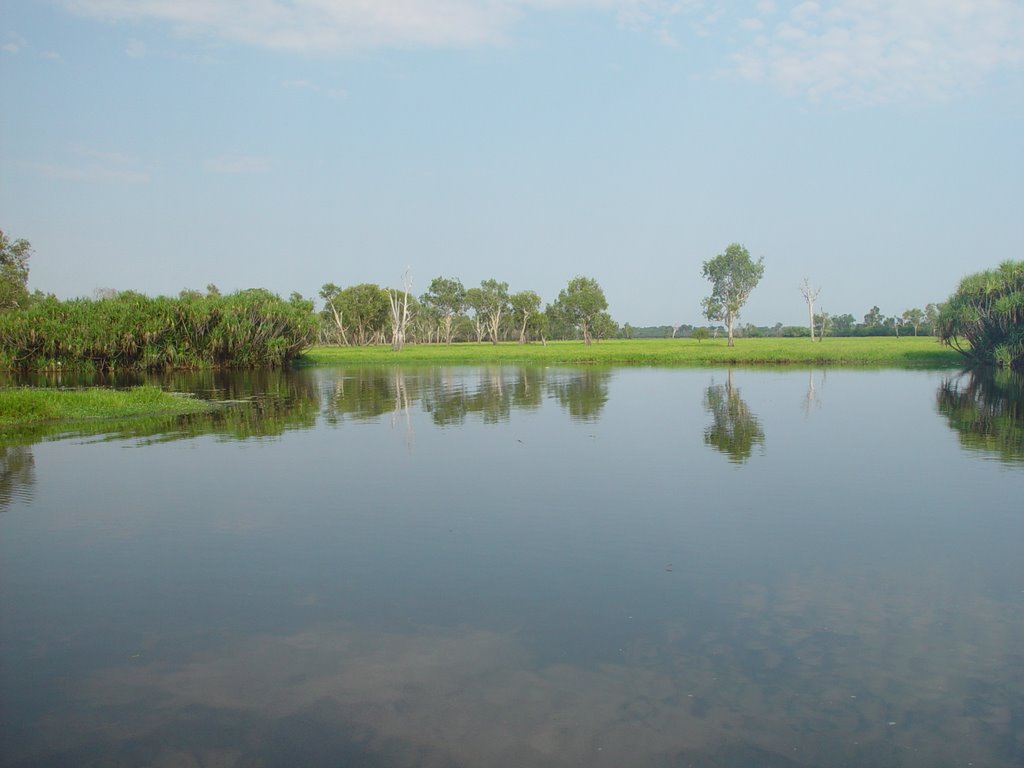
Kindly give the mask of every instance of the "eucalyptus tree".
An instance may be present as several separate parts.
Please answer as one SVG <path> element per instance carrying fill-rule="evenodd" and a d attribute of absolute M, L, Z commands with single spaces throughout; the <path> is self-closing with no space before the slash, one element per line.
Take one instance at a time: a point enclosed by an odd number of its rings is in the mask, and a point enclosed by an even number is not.
<path fill-rule="evenodd" d="M 1024 370 L 1024 261 L 1005 261 L 998 268 L 970 275 L 962 279 L 957 290 L 942 307 L 938 323 L 941 340 L 975 363 Z"/>
<path fill-rule="evenodd" d="M 439 319 L 441 335 L 446 344 L 451 344 L 453 335 L 453 323 L 455 318 L 463 312 L 466 306 L 466 290 L 460 280 L 456 278 L 446 278 L 438 276 L 432 280 L 428 289 L 421 298 L 422 305 L 436 312 Z"/>
<path fill-rule="evenodd" d="M 471 318 L 473 330 L 477 343 L 481 343 L 487 331 L 486 296 L 481 288 L 471 288 L 466 290 L 465 301 L 465 306 L 473 313 Z"/>
<path fill-rule="evenodd" d="M 390 302 L 387 292 L 378 285 L 366 283 L 345 288 L 337 295 L 339 310 L 346 318 L 354 334 L 356 344 L 363 345 L 382 336 L 390 315 Z"/>
<path fill-rule="evenodd" d="M 29 241 L 22 239 L 11 241 L 4 232 L 0 229 L 0 309 L 14 309 L 27 305 L 29 298 L 27 283 L 29 272 L 28 261 L 33 251 Z"/>
<path fill-rule="evenodd" d="M 808 310 L 810 333 L 810 338 L 812 342 L 815 340 L 815 319 L 814 306 L 821 289 L 812 287 L 807 278 L 804 278 L 803 283 L 798 287 L 807 304 Z"/>
<path fill-rule="evenodd" d="M 925 308 L 925 321 L 929 328 L 929 333 L 933 335 L 937 335 L 938 329 L 938 323 L 941 307 L 942 305 L 934 303 L 928 303 Z"/>
<path fill-rule="evenodd" d="M 482 313 L 484 317 L 484 322 L 493 344 L 498 343 L 502 318 L 508 309 L 509 301 L 508 282 L 500 282 L 494 279 L 482 280 L 480 286 L 480 303 L 477 314 Z"/>
<path fill-rule="evenodd" d="M 318 294 L 325 304 L 321 316 L 324 320 L 333 324 L 335 339 L 346 345 L 348 341 L 344 325 L 342 311 L 339 300 L 342 289 L 331 281 L 323 285 Z"/>
<path fill-rule="evenodd" d="M 920 308 L 913 308 L 903 311 L 901 318 L 903 323 L 912 326 L 914 330 L 914 336 L 917 336 L 919 327 L 925 322 L 925 314 Z"/>
<path fill-rule="evenodd" d="M 734 346 L 733 329 L 735 319 L 739 316 L 740 310 L 762 277 L 764 272 L 763 257 L 753 262 L 747 249 L 737 243 L 732 243 L 726 248 L 725 252 L 703 263 L 702 275 L 712 283 L 712 294 L 701 301 L 705 317 L 712 321 L 719 320 L 725 322 L 728 334 L 728 346 Z"/>
<path fill-rule="evenodd" d="M 527 329 L 531 320 L 537 316 L 540 312 L 541 298 L 536 292 L 527 290 L 515 293 L 509 297 L 510 313 L 518 331 L 520 343 L 527 343 Z"/>
<path fill-rule="evenodd" d="M 410 296 L 412 281 L 410 269 L 406 269 L 402 276 L 403 287 L 399 289 L 386 289 L 385 292 L 389 303 L 392 337 L 391 345 L 394 351 L 399 351 L 404 347 L 407 329 L 410 321 Z"/>
<path fill-rule="evenodd" d="M 561 290 L 554 304 L 554 313 L 566 324 L 579 330 L 586 345 L 592 344 L 594 323 L 607 308 L 608 304 L 602 288 L 595 279 L 578 275 L 569 281 L 567 287 Z"/>

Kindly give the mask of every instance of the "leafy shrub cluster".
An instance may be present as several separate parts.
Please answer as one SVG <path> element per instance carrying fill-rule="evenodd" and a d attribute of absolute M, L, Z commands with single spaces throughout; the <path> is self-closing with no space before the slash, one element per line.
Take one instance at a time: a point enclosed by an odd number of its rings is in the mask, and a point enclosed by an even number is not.
<path fill-rule="evenodd" d="M 9 369 L 28 370 L 64 369 L 100 371 L 222 367 L 282 367 L 316 339 L 317 321 L 309 302 L 298 300 L 286 301 L 264 289 L 252 289 L 228 295 L 185 295 L 179 298 L 151 297 L 128 291 L 103 300 L 77 299 L 63 302 L 49 297 L 25 309 L 0 313 L 0 364 Z"/>
<path fill-rule="evenodd" d="M 962 280 L 957 290 L 943 307 L 939 319 L 939 330 L 942 340 L 976 363 L 1024 370 L 1024 261 L 1005 261 L 996 269 L 969 275 Z"/>

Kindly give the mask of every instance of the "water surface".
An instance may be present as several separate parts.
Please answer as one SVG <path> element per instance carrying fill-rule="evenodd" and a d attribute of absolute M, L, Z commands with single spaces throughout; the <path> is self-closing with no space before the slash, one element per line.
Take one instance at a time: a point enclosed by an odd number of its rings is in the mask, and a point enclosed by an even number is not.
<path fill-rule="evenodd" d="M 1024 450 L 1019 383 L 943 372 L 502 368 L 312 370 L 286 375 L 176 377 L 169 385 L 237 403 L 213 417 L 145 420 L 61 436 L 39 433 L 6 441 L 0 462 L 0 765 L 407 766 L 1017 766 L 1024 763 Z"/>

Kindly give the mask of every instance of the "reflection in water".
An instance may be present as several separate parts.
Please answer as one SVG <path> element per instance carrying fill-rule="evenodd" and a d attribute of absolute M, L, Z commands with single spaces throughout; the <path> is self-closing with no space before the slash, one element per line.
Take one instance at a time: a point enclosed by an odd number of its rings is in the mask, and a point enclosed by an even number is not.
<path fill-rule="evenodd" d="M 705 390 L 704 405 L 713 417 L 713 423 L 705 428 L 704 437 L 705 443 L 728 456 L 731 463 L 743 463 L 751 456 L 754 444 L 763 446 L 765 436 L 758 420 L 740 396 L 738 388 L 734 387 L 732 380 L 732 369 L 728 369 L 725 385 L 712 385 Z"/>
<path fill-rule="evenodd" d="M 1003 462 L 1024 462 L 1024 374 L 980 368 L 967 371 L 943 381 L 937 392 L 938 411 L 958 434 L 962 445 L 970 449 L 997 455 Z"/>
<path fill-rule="evenodd" d="M 577 421 L 592 422 L 598 419 L 608 400 L 608 384 L 611 373 L 606 369 L 583 369 L 568 377 L 557 377 L 548 384 L 549 390 L 569 413 L 572 420 Z"/>
<path fill-rule="evenodd" d="M 7 509 L 13 499 L 27 500 L 31 498 L 32 488 L 35 482 L 35 464 L 31 447 L 17 445 L 5 447 L 0 446 L 0 511 Z"/>

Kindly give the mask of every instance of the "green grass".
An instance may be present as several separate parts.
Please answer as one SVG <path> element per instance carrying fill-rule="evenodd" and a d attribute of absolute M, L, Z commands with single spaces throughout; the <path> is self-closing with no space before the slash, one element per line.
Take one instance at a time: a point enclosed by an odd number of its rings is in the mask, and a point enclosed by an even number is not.
<path fill-rule="evenodd" d="M 856 337 L 852 338 L 830 338 L 813 343 L 807 338 L 769 338 L 737 339 L 734 347 L 728 348 L 724 339 L 710 339 L 700 342 L 690 339 L 607 340 L 587 346 L 580 342 L 550 342 L 546 345 L 509 343 L 493 344 L 462 343 L 450 345 L 410 345 L 396 353 L 386 346 L 364 347 L 313 347 L 299 357 L 299 364 L 321 365 L 424 364 L 475 364 L 498 363 L 557 364 L 611 364 L 689 366 L 744 365 L 822 365 L 935 368 L 957 367 L 964 360 L 960 354 L 942 345 L 933 337 Z"/>
<path fill-rule="evenodd" d="M 157 387 L 145 386 L 126 390 L 115 390 L 107 388 L 60 389 L 42 388 L 13 388 L 0 390 L 0 429 L 5 430 L 39 424 L 57 422 L 76 422 L 103 419 L 124 419 L 144 416 L 188 414 L 209 411 L 215 406 L 207 402 L 186 396 L 167 393 Z"/>

